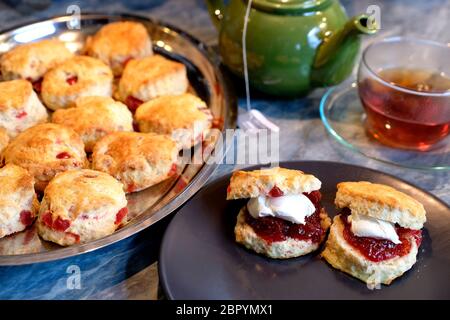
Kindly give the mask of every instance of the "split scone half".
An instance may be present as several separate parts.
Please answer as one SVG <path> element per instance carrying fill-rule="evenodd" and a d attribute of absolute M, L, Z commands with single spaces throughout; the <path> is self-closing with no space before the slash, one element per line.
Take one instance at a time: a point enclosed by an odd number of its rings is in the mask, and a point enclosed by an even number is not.
<path fill-rule="evenodd" d="M 32 87 L 31 83 L 25 80 L 14 80 L 8 81 L 0 82 L 0 128 L 4 128 L 10 137 L 13 138 L 23 131 L 39 123 L 47 122 L 48 118 L 47 110 L 41 102 Z"/>
<path fill-rule="evenodd" d="M 159 97 L 140 105 L 136 111 L 135 118 L 141 132 L 152 132 L 171 136 L 178 144 L 181 149 L 187 149 L 203 141 L 211 128 L 213 119 L 211 111 L 201 99 L 191 94 L 187 94 L 166 96 Z"/>
<path fill-rule="evenodd" d="M 151 39 L 144 25 L 138 22 L 126 21 L 119 21 L 105 25 L 93 36 L 87 38 L 84 50 L 86 54 L 101 60 L 110 66 L 115 76 L 120 76 L 125 66 L 131 59 L 142 58 L 153 54 Z"/>
<path fill-rule="evenodd" d="M 347 182 L 339 183 L 335 201 L 336 206 L 343 210 L 334 219 L 326 245 L 322 255 L 333 267 L 349 274 L 365 282 L 372 288 L 380 284 L 388 284 L 408 270 L 415 264 L 418 251 L 422 238 L 421 230 L 426 220 L 426 213 L 423 205 L 411 197 L 389 186 L 362 181 L 360 182 Z"/>
<path fill-rule="evenodd" d="M 275 167 L 275 168 L 250 171 L 237 171 L 233 173 L 227 192 L 227 200 L 249 198 L 248 202 L 239 212 L 235 229 L 235 238 L 237 242 L 258 253 L 274 259 L 283 259 L 301 256 L 317 250 L 324 239 L 331 223 L 330 219 L 321 204 L 320 181 L 312 175 L 306 174 L 301 171 Z"/>
<path fill-rule="evenodd" d="M 140 104 L 160 96 L 169 95 L 177 95 L 185 93 L 188 89 L 189 83 L 187 76 L 186 66 L 181 63 L 167 59 L 160 55 L 154 55 L 148 57 L 130 60 L 126 65 L 121 78 L 119 82 L 118 89 L 115 95 L 117 99 L 125 103 L 133 113 L 137 109 Z"/>
<path fill-rule="evenodd" d="M 3 54 L 0 59 L 1 74 L 4 80 L 26 79 L 32 83 L 35 89 L 39 94 L 42 80 L 45 73 L 55 66 L 72 57 L 73 53 L 69 50 L 67 48 L 63 42 L 56 39 L 47 39 L 36 42 L 20 45 Z"/>
<path fill-rule="evenodd" d="M 60 109 L 56 110 L 52 116 L 52 122 L 60 124 L 71 128 L 80 135 L 84 143 L 86 152 L 91 152 L 96 142 L 104 136 L 110 133 L 120 131 L 133 131 L 133 118 L 131 113 L 123 103 L 116 101 L 109 97 L 95 96 L 81 97 L 76 100 L 74 108 Z"/>
<path fill-rule="evenodd" d="M 67 171 L 59 174 L 50 182 L 45 190 L 39 211 L 37 223 L 37 228 L 40 236 L 44 239 L 64 246 L 91 241 L 111 234 L 126 221 L 128 211 L 127 207 L 127 200 L 121 183 L 109 175 L 105 173 L 87 169 Z"/>
<path fill-rule="evenodd" d="M 9 164 L 0 169 L 0 238 L 18 232 L 22 231 L 34 222 L 39 207 L 39 203 L 34 188 L 34 178 L 24 169 L 15 165 Z"/>
<path fill-rule="evenodd" d="M 98 59 L 87 56 L 76 56 L 66 60 L 46 73 L 42 82 L 42 89 L 41 94 L 43 102 L 49 109 L 54 110 L 65 108 L 73 107 L 77 98 L 88 96 L 103 96 L 110 97 L 112 93 L 113 74 L 108 65 Z"/>
<path fill-rule="evenodd" d="M 111 175 L 121 182 L 126 193 L 139 191 L 145 189 L 174 176 L 177 172 L 177 167 L 178 149 L 175 141 L 168 136 L 151 133 L 127 132 L 116 132 L 107 135 L 98 141 L 94 148 L 92 156 L 92 165 L 93 169 L 105 172 Z"/>

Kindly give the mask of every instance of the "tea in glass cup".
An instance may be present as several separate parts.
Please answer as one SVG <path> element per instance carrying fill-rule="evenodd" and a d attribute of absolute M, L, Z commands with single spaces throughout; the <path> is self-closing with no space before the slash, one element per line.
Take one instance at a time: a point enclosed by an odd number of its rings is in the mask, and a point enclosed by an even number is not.
<path fill-rule="evenodd" d="M 366 132 L 382 143 L 393 147 L 425 151 L 429 150 L 438 145 L 450 132 L 450 47 L 430 41 L 404 38 L 392 38 L 370 45 L 365 51 L 358 71 L 358 90 L 360 98 L 366 112 Z"/>

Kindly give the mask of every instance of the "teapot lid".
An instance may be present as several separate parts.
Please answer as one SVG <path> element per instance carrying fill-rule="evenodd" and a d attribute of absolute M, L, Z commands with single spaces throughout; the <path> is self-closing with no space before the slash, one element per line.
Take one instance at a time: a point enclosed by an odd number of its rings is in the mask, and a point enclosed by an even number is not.
<path fill-rule="evenodd" d="M 252 7 L 266 11 L 273 12 L 288 13 L 309 11 L 310 10 L 327 3 L 330 0 L 252 0 Z M 245 1 L 248 2 L 248 0 Z"/>

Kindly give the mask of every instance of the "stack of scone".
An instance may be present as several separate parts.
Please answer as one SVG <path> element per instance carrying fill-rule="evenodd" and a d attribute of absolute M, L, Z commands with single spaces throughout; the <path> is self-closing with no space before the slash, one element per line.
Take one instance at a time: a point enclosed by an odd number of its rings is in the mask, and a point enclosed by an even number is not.
<path fill-rule="evenodd" d="M 365 282 L 371 287 L 381 284 L 388 284 L 408 270 L 415 264 L 418 251 L 422 238 L 421 230 L 426 220 L 425 210 L 422 204 L 409 196 L 388 186 L 361 181 L 363 182 L 347 182 L 339 183 L 335 201 L 336 206 L 342 210 L 339 215 L 335 216 L 325 248 L 322 255 L 334 268 L 341 270 Z"/>
<path fill-rule="evenodd" d="M 251 171 L 240 171 L 234 172 L 231 178 L 227 193 L 227 200 L 242 199 L 250 199 L 247 203 L 239 212 L 235 229 L 235 237 L 237 242 L 254 251 L 272 258 L 283 259 L 301 256 L 317 250 L 324 239 L 331 222 L 320 202 L 321 196 L 320 192 L 321 182 L 315 177 L 298 170 L 293 170 L 276 167 L 276 168 Z"/>
<path fill-rule="evenodd" d="M 205 103 L 197 97 L 187 92 L 189 84 L 185 65 L 153 53 L 152 42 L 145 26 L 136 22 L 123 21 L 107 24 L 87 40 L 81 56 L 69 51 L 63 42 L 53 39 L 18 46 L 0 56 L 1 81 L 0 85 L 0 158 L 1 162 L 0 181 L 4 187 L 0 191 L 0 238 L 22 231 L 36 221 L 37 230 L 42 238 L 63 245 L 82 243 L 106 236 L 127 222 L 127 202 L 125 194 L 150 187 L 176 175 L 178 170 L 178 154 L 180 150 L 200 143 L 212 126 L 212 115 Z M 40 205 L 35 192 L 43 196 Z"/>

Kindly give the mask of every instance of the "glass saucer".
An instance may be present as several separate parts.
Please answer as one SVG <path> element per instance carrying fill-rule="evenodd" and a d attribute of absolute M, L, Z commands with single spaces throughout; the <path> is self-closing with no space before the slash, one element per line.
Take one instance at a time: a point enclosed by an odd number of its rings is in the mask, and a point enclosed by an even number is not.
<path fill-rule="evenodd" d="M 450 135 L 438 144 L 432 150 L 424 152 L 398 149 L 383 145 L 373 138 L 367 135 L 365 131 L 365 121 L 366 115 L 359 98 L 355 81 L 347 81 L 339 85 L 328 90 L 322 98 L 320 105 L 320 112 L 321 118 L 328 132 L 334 138 L 340 143 L 351 150 L 373 159 L 398 166 L 417 169 L 432 170 L 450 170 Z"/>

